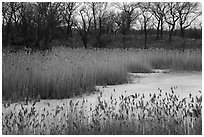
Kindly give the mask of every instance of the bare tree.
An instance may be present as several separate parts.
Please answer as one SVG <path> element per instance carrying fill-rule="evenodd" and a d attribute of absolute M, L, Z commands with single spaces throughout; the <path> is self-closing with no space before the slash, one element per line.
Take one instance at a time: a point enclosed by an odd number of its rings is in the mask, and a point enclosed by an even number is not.
<path fill-rule="evenodd" d="M 11 43 L 11 32 L 12 28 L 11 30 L 12 24 L 12 19 L 14 12 L 11 7 L 12 7 L 14 3 L 10 2 L 9 3 L 5 2 L 2 3 L 2 7 L 3 23 L 3 30 L 4 30 L 6 31 L 5 38 L 6 36 L 5 40 L 5 44 L 9 47 Z"/>
<path fill-rule="evenodd" d="M 154 3 L 146 2 L 145 3 L 129 2 L 118 3 L 96 2 L 79 3 L 73 2 L 32 2 L 34 3 L 26 2 L 2 2 L 2 16 L 3 14 L 2 25 L 3 31 L 2 33 L 3 45 L 17 45 L 30 46 L 40 48 L 48 48 L 53 39 L 64 38 L 68 39 L 74 35 L 73 30 L 77 30 L 86 49 L 89 42 L 89 37 L 93 37 L 92 38 L 90 43 L 95 47 L 103 47 L 102 42 L 102 37 L 105 33 L 107 34 L 114 33 L 118 32 L 122 34 L 123 48 L 125 48 L 125 43 L 127 35 L 136 27 L 140 27 L 144 34 L 144 48 L 147 48 L 147 37 L 150 29 L 154 31 L 156 27 L 157 31 L 157 39 L 163 36 L 163 28 L 166 27 L 164 23 L 168 24 L 169 32 L 169 40 L 171 43 L 173 33 L 177 24 L 180 29 L 180 34 L 184 41 L 185 30 L 202 14 L 200 10 L 201 6 L 199 3 L 185 2 L 158 2 Z M 60 32 L 65 32 L 65 35 L 64 35 Z"/>
<path fill-rule="evenodd" d="M 32 3 L 19 3 L 18 14 L 20 15 L 17 17 L 20 21 L 21 29 L 22 38 L 23 37 L 25 41 L 25 45 L 28 46 L 30 45 L 29 41 L 31 41 L 32 37 L 36 37 L 34 36 L 35 34 L 35 20 L 36 16 L 35 18 L 34 13 L 35 5 Z"/>
<path fill-rule="evenodd" d="M 104 28 L 106 34 L 115 34 L 116 36 L 117 24 L 115 22 L 115 17 L 116 15 L 114 11 L 112 10 L 111 10 L 106 14 L 109 15 L 105 18 L 104 19 L 104 24 L 103 28 Z"/>
<path fill-rule="evenodd" d="M 140 15 L 138 11 L 137 10 L 138 6 L 139 8 L 138 3 L 133 2 L 127 3 L 128 2 L 123 2 L 121 6 L 121 3 L 116 3 L 116 7 L 121 10 L 122 10 L 122 14 L 124 15 L 121 15 L 125 18 L 125 22 L 127 33 L 128 33 L 131 27 L 134 23 L 134 22 L 139 16 Z"/>
<path fill-rule="evenodd" d="M 141 18 L 142 18 L 144 33 L 145 38 L 144 41 L 144 49 L 147 49 L 147 32 L 148 26 L 151 24 L 149 24 L 153 14 L 151 14 L 150 9 L 150 3 L 149 2 L 147 3 L 139 3 Z"/>
<path fill-rule="evenodd" d="M 93 19 L 93 16 L 91 15 L 91 11 L 87 4 L 88 3 L 84 3 L 80 9 L 79 12 L 81 19 L 81 23 L 80 21 L 76 21 L 75 24 L 75 25 L 77 28 L 81 37 L 85 48 L 87 48 L 88 40 L 88 36 L 90 31 L 91 23 Z"/>
<path fill-rule="evenodd" d="M 109 15 L 108 14 L 108 3 L 106 2 L 93 2 L 89 3 L 90 8 L 91 8 L 93 19 L 93 37 L 95 38 L 94 47 L 100 47 L 103 45 L 100 45 L 100 39 L 102 34 L 102 30 L 104 26 L 106 19 Z"/>
<path fill-rule="evenodd" d="M 79 3 L 73 2 L 64 2 L 60 4 L 60 9 L 61 15 L 63 19 L 64 23 L 64 26 L 66 26 L 66 33 L 68 37 L 72 37 L 72 28 L 74 24 L 74 21 L 75 13 L 77 9 L 80 5 Z"/>
<path fill-rule="evenodd" d="M 174 31 L 177 20 L 178 22 L 179 17 L 177 12 L 176 9 L 178 5 L 177 4 L 173 2 L 169 2 L 168 4 L 167 2 L 167 6 L 165 14 L 167 14 L 163 17 L 165 17 L 165 20 L 168 25 L 169 29 L 169 42 L 173 41 L 172 40 L 173 31 Z"/>
<path fill-rule="evenodd" d="M 178 2 L 175 4 L 179 5 L 176 7 L 176 9 L 178 13 L 179 18 L 180 32 L 182 38 L 184 38 L 185 34 L 184 32 L 186 28 L 188 28 L 196 18 L 202 14 L 203 13 L 198 10 L 199 3 L 195 2 L 194 3 L 192 2 Z"/>
<path fill-rule="evenodd" d="M 57 27 L 58 26 L 59 26 L 61 22 L 58 10 L 59 10 L 60 4 L 59 2 L 53 2 L 55 3 L 47 2 L 40 2 L 35 6 L 37 6 L 36 15 L 37 31 L 37 35 L 36 44 L 38 47 L 47 48 L 54 35 L 53 35 Z"/>
<path fill-rule="evenodd" d="M 94 26 L 94 30 L 98 29 L 97 28 L 97 18 L 96 20 L 97 16 L 96 18 L 97 15 L 96 15 L 98 11 L 98 3 L 96 2 L 93 2 L 89 3 L 89 5 L 91 9 L 93 18 Z"/>
<path fill-rule="evenodd" d="M 119 3 L 116 3 L 116 7 L 122 11 L 122 12 L 117 14 L 115 21 L 119 27 L 123 35 L 123 48 L 125 48 L 125 39 L 127 34 L 129 34 L 130 29 L 135 23 L 134 21 L 139 17 L 139 13 L 137 9 L 138 7 L 138 3 L 135 3 L 131 2 L 129 3 L 125 2 L 121 3 L 123 4 Z"/>
<path fill-rule="evenodd" d="M 19 12 L 20 14 L 21 7 L 21 3 L 16 2 L 11 4 L 10 3 L 11 9 L 13 13 L 12 19 L 15 24 L 15 28 L 17 32 L 18 36 L 20 33 L 19 27 L 21 19 Z"/>
<path fill-rule="evenodd" d="M 163 37 L 163 27 L 165 14 L 165 10 L 167 6 L 166 3 L 162 2 L 154 2 L 150 4 L 152 5 L 151 6 L 150 8 L 153 14 L 157 21 L 157 28 L 156 26 L 157 30 L 157 34 L 156 39 L 159 39 L 159 33 L 160 31 L 160 36 Z"/>
<path fill-rule="evenodd" d="M 127 34 L 127 27 L 126 22 L 127 24 L 126 19 L 127 19 L 125 13 L 123 12 L 121 13 L 117 13 L 115 17 L 115 21 L 118 27 L 118 28 L 121 32 L 123 36 L 123 40 L 122 38 L 123 44 L 123 48 L 125 48 L 125 38 Z"/>

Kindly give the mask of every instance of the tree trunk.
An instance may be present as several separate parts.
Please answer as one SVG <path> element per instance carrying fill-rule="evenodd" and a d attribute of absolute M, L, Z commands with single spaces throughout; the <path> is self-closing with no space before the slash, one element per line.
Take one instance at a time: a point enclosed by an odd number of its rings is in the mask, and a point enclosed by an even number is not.
<path fill-rule="evenodd" d="M 172 41 L 172 37 L 173 31 L 171 30 L 169 30 L 169 43 L 173 42 Z"/>
<path fill-rule="evenodd" d="M 70 25 L 68 25 L 67 30 L 67 35 L 68 39 L 70 37 L 72 37 L 72 30 Z"/>
<path fill-rule="evenodd" d="M 144 24 L 144 32 L 145 36 L 144 43 L 144 49 L 147 49 L 147 35 L 146 22 Z"/>
<path fill-rule="evenodd" d="M 123 40 L 122 38 L 123 42 L 123 47 L 125 50 L 125 32 L 123 35 Z"/>
<path fill-rule="evenodd" d="M 25 42 L 26 47 L 30 46 L 28 44 L 28 35 L 30 34 L 27 34 L 28 25 L 26 21 L 24 19 L 23 24 L 23 34 Z"/>
<path fill-rule="evenodd" d="M 20 32 L 18 23 L 15 21 L 15 28 L 16 26 L 17 35 L 20 35 Z"/>
<path fill-rule="evenodd" d="M 172 38 L 175 26 L 176 25 L 171 25 L 172 27 L 169 31 L 169 43 L 173 42 L 172 41 Z"/>
<path fill-rule="evenodd" d="M 43 33 L 42 35 L 42 31 L 41 27 L 42 29 L 41 25 L 42 27 L 41 22 L 38 18 L 37 22 L 38 26 L 37 27 L 37 31 L 35 39 L 35 44 L 36 48 L 41 48 L 41 46 L 40 42 L 42 38 Z"/>
<path fill-rule="evenodd" d="M 127 18 L 127 26 L 126 30 L 127 28 L 126 32 L 127 30 L 127 36 L 129 34 L 131 21 L 130 17 L 131 19 L 130 14 Z"/>
<path fill-rule="evenodd" d="M 163 36 L 163 21 L 161 21 L 161 26 L 160 33 L 161 39 Z"/>
<path fill-rule="evenodd" d="M 92 5 L 95 7 L 92 8 L 93 14 L 94 25 L 94 29 L 96 32 L 97 27 L 96 18 L 95 5 L 96 4 Z"/>
<path fill-rule="evenodd" d="M 85 31 L 83 35 L 83 32 L 80 33 L 85 49 L 87 49 L 87 44 L 88 42 L 87 37 L 87 33 Z"/>
<path fill-rule="evenodd" d="M 87 39 L 85 38 L 83 38 L 83 43 L 86 50 L 87 48 Z M 85 35 L 85 37 L 86 37 L 86 36 Z"/>
<path fill-rule="evenodd" d="M 181 50 L 184 51 L 186 46 L 185 38 L 182 39 Z"/>
<path fill-rule="evenodd" d="M 51 28 L 48 24 L 47 26 L 43 33 L 44 34 L 43 37 L 44 42 L 43 40 L 43 46 L 42 44 L 43 48 L 44 49 L 48 48 L 49 44 L 49 39 L 50 35 L 49 37 L 50 33 L 51 29 L 50 31 Z"/>
<path fill-rule="evenodd" d="M 180 28 L 180 32 L 182 39 L 181 50 L 183 50 L 184 52 L 186 44 L 185 41 L 185 35 L 183 26 L 181 24 Z"/>
<path fill-rule="evenodd" d="M 144 49 L 147 49 L 147 32 L 145 30 L 145 40 L 144 45 Z"/>
<path fill-rule="evenodd" d="M 10 23 L 8 23 L 7 26 L 6 31 L 7 29 L 6 34 L 6 44 L 9 48 L 11 42 L 10 37 Z"/>
<path fill-rule="evenodd" d="M 45 36 L 45 37 L 44 45 L 42 45 L 46 48 L 50 47 L 49 46 L 49 32 L 48 35 Z"/>
<path fill-rule="evenodd" d="M 180 32 L 180 34 L 183 39 L 185 35 L 184 33 L 184 29 L 181 25 Z"/>
<path fill-rule="evenodd" d="M 102 23 L 101 19 L 99 19 L 99 30 L 96 41 L 96 46 L 100 48 L 101 46 L 99 44 L 101 35 Z"/>
<path fill-rule="evenodd" d="M 159 33 L 160 21 L 158 21 L 157 27 L 157 31 L 156 40 L 160 39 L 159 38 Z"/>
<path fill-rule="evenodd" d="M 96 42 L 96 46 L 100 48 L 101 47 L 99 43 L 100 43 L 101 31 L 99 28 L 99 33 L 98 33 Z"/>

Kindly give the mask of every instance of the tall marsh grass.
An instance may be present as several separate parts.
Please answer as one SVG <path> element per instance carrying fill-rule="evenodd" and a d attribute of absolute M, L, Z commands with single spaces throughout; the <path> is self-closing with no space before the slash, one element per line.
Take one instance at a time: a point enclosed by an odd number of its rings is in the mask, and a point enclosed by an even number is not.
<path fill-rule="evenodd" d="M 83 98 L 78 101 L 68 100 L 70 101 L 63 102 L 53 107 L 48 104 L 40 102 L 34 102 L 25 104 L 23 103 L 16 103 L 11 106 L 3 107 L 2 120 L 2 133 L 5 135 L 21 135 L 25 134 L 32 135 L 47 135 L 52 134 L 56 135 L 61 134 L 77 134 L 81 135 L 90 134 L 94 135 L 98 134 L 109 135 L 115 134 L 120 135 L 124 134 L 127 135 L 131 134 L 135 135 L 139 134 L 140 135 L 202 135 L 202 92 L 198 97 L 190 93 L 189 97 L 181 98 L 177 95 L 176 95 L 172 87 L 171 92 L 164 92 L 160 90 L 159 94 L 153 94 L 145 95 L 136 93 L 128 96 L 120 95 L 117 99 L 113 96 L 107 97 L 104 98 L 102 91 L 97 97 L 96 103 L 92 106 L 88 100 Z"/>
<path fill-rule="evenodd" d="M 62 47 L 52 48 L 52 51 L 39 51 L 32 53 L 28 53 L 24 51 L 19 51 L 16 53 L 3 53 L 2 70 L 2 89 L 3 99 L 8 100 L 22 99 L 26 96 L 35 97 L 39 95 L 43 98 L 66 98 L 85 93 L 94 91 L 96 85 L 107 85 L 119 84 L 128 82 L 128 72 L 151 72 L 151 70 L 155 68 L 164 69 L 170 69 L 174 71 L 201 71 L 202 67 L 202 54 L 200 50 L 187 50 L 183 52 L 176 50 L 169 50 L 171 51 L 160 49 L 148 50 L 126 49 L 84 49 L 82 48 L 74 49 Z"/>

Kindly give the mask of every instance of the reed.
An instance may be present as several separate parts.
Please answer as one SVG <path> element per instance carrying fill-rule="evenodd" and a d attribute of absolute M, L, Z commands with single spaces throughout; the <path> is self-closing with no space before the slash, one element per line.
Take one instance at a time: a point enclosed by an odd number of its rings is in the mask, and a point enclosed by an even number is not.
<path fill-rule="evenodd" d="M 160 94 L 152 94 L 151 97 L 146 95 L 137 93 L 128 96 L 120 95 L 118 99 L 111 96 L 108 98 L 103 98 L 103 93 L 101 92 L 98 96 L 96 104 L 90 105 L 89 101 L 85 99 L 82 99 L 76 102 L 71 100 L 55 107 L 51 110 L 49 104 L 44 104 L 42 108 L 41 102 L 33 101 L 27 104 L 19 103 L 11 106 L 7 103 L 4 104 L 2 118 L 2 133 L 15 135 L 18 134 L 36 134 L 34 135 L 43 134 L 56 134 L 54 135 L 63 134 L 78 134 L 82 135 L 87 134 L 100 134 L 110 135 L 115 134 L 120 135 L 124 134 L 145 135 L 193 135 L 202 134 L 202 94 L 197 96 L 189 95 L 189 97 L 182 98 L 175 94 L 173 89 L 169 92 L 164 92 L 160 90 Z"/>
<path fill-rule="evenodd" d="M 56 99 L 67 98 L 95 91 L 95 85 L 112 85 L 116 84 L 127 83 L 129 79 L 128 76 L 128 72 L 132 72 L 136 73 L 140 72 L 144 73 L 151 72 L 151 69 L 157 68 L 162 69 L 170 69 L 173 71 L 201 71 L 202 67 L 202 54 L 200 50 L 187 50 L 183 52 L 176 50 L 152 49 L 145 50 L 131 49 L 86 49 L 80 48 L 74 49 L 63 47 L 52 48 L 52 51 L 37 51 L 32 53 L 23 51 L 19 51 L 15 53 L 3 53 L 2 60 L 2 90 L 3 100 L 23 100 L 26 96 L 33 97 L 37 97 L 39 94 L 43 99 L 47 99 L 51 98 Z"/>

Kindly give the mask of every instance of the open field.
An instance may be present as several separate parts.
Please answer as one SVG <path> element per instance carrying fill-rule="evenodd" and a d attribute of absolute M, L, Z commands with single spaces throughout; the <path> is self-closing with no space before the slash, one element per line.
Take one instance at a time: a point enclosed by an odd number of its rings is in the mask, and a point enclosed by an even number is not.
<path fill-rule="evenodd" d="M 2 84 L 3 100 L 9 100 L 7 99 L 15 100 L 24 99 L 25 96 L 36 97 L 39 95 L 44 99 L 56 99 L 67 98 L 84 93 L 89 93 L 95 91 L 95 85 L 111 85 L 125 83 L 129 82 L 128 72 L 132 72 L 136 73 L 141 72 L 151 72 L 152 69 L 169 69 L 172 71 L 201 71 L 202 67 L 202 54 L 200 50 L 187 50 L 183 52 L 179 50 L 174 50 L 152 49 L 147 50 L 127 49 L 128 50 L 120 49 L 82 49 L 84 48 L 72 49 L 63 47 L 59 47 L 49 51 L 29 53 L 24 51 L 20 51 L 16 53 L 3 53 L 2 76 Z"/>

